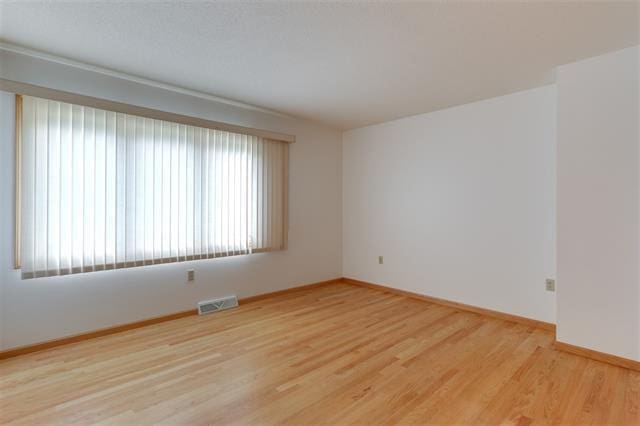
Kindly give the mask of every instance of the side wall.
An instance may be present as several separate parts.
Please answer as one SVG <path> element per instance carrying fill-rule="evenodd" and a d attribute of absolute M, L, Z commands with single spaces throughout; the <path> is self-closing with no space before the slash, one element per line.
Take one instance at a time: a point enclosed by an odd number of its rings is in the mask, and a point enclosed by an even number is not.
<path fill-rule="evenodd" d="M 349 131 L 343 135 L 343 275 L 348 277 L 549 322 L 555 322 L 555 293 L 545 291 L 545 278 L 555 276 L 555 145 L 556 95 L 553 85 L 501 97 Z M 378 255 L 384 256 L 384 264 L 378 264 Z"/>
<path fill-rule="evenodd" d="M 640 110 L 638 106 L 639 92 L 639 48 L 635 47 L 560 67 L 557 74 L 558 102 L 558 312 L 557 337 L 560 341 L 640 361 L 640 315 L 639 244 L 640 240 L 639 179 Z"/>
<path fill-rule="evenodd" d="M 0 77 L 106 99 L 241 125 L 295 134 L 298 141 L 290 147 L 290 217 L 289 250 L 281 252 L 81 274 L 70 276 L 20 280 L 18 271 L 13 271 L 14 157 L 14 95 L 0 92 L 0 350 L 194 308 L 197 301 L 233 293 L 243 297 L 334 278 L 341 276 L 341 137 L 340 132 L 306 121 L 209 101 L 31 57 L 0 51 Z M 196 269 L 195 284 L 186 284 L 186 269 Z"/>

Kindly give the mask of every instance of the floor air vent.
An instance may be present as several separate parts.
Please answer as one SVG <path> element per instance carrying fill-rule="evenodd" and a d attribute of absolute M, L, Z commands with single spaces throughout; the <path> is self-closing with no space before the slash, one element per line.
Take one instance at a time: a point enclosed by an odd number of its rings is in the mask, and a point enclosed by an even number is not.
<path fill-rule="evenodd" d="M 201 315 L 212 313 L 214 312 L 232 308 L 237 307 L 238 305 L 237 297 L 234 295 L 230 296 L 201 302 L 198 303 L 198 313 Z"/>

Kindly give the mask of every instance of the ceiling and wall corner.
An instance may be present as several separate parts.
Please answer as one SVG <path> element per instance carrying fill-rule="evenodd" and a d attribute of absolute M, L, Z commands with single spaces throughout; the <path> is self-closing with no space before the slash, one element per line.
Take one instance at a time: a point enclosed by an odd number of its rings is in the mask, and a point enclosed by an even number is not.
<path fill-rule="evenodd" d="M 555 66 L 638 44 L 638 2 L 472 2 L 358 3 L 335 2 L 197 3 L 68 3 L 54 2 L 4 3 L 0 3 L 0 40 L 88 64 L 274 110 L 328 124 L 334 128 L 344 130 L 423 113 L 553 83 Z"/>

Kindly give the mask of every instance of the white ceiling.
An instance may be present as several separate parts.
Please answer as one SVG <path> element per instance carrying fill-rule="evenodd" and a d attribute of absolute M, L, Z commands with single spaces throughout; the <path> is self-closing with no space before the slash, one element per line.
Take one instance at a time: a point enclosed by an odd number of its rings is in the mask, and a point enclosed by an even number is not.
<path fill-rule="evenodd" d="M 414 3 L 166 3 L 162 4 L 90 3 L 0 3 L 0 40 L 91 64 L 319 121 L 340 129 L 352 128 L 513 92 L 553 82 L 555 66 L 639 43 L 639 2 L 535 2 L 447 3 L 441 1 Z"/>

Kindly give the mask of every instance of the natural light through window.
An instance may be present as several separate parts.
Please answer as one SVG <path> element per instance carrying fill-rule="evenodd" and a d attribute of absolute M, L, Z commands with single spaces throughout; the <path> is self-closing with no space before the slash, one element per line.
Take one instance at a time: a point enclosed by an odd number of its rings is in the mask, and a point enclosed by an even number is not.
<path fill-rule="evenodd" d="M 181 124 L 27 96 L 23 96 L 20 143 L 20 248 L 22 276 L 28 278 L 251 253 L 285 248 L 286 242 L 286 187 L 288 160 L 288 144 L 255 136 Z"/>

